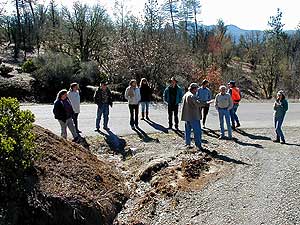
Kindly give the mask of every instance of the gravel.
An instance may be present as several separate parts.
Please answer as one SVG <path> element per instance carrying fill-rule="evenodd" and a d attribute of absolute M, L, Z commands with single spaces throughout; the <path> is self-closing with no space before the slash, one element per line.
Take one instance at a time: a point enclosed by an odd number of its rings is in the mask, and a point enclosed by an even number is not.
<path fill-rule="evenodd" d="M 285 132 L 289 144 L 283 145 L 271 142 L 269 137 L 271 133 L 271 129 L 247 130 L 242 134 L 235 134 L 239 141 L 232 142 L 224 141 L 231 147 L 225 149 L 221 154 L 235 160 L 230 162 L 228 160 L 224 162 L 225 165 L 218 178 L 213 180 L 201 190 L 185 191 L 178 191 L 175 196 L 168 198 L 162 198 L 156 199 L 152 205 L 153 208 L 151 214 L 146 214 L 142 217 L 137 219 L 145 224 L 162 224 L 166 225 L 170 224 L 214 224 L 218 225 L 227 224 L 244 224 L 259 225 L 264 224 L 293 225 L 300 224 L 300 197 L 299 193 L 300 185 L 300 143 L 298 138 L 299 128 L 288 128 Z M 126 217 L 126 212 L 130 211 L 132 206 L 129 203 L 124 211 L 119 216 L 119 222 Z M 133 205 L 135 201 L 130 201 Z"/>

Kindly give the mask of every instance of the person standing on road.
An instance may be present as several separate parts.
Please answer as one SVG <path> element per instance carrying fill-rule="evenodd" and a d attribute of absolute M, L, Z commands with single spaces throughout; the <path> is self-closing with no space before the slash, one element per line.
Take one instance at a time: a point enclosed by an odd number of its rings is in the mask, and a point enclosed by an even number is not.
<path fill-rule="evenodd" d="M 107 87 L 108 83 L 106 82 L 102 82 L 100 85 L 100 86 L 96 91 L 94 95 L 94 101 L 97 105 L 98 106 L 97 110 L 96 125 L 96 130 L 94 131 L 99 132 L 100 130 L 100 123 L 102 115 L 103 115 L 103 129 L 109 131 L 110 129 L 108 128 L 109 114 L 109 106 L 113 107 L 112 106 L 113 102 L 112 94 L 109 88 Z"/>
<path fill-rule="evenodd" d="M 282 144 L 285 144 L 285 138 L 281 127 L 283 123 L 285 115 L 288 110 L 288 102 L 285 97 L 284 93 L 281 89 L 280 91 L 278 91 L 276 100 L 273 107 L 274 109 L 274 119 L 275 127 L 276 139 L 272 141 L 275 142 L 280 142 L 280 139 Z"/>
<path fill-rule="evenodd" d="M 177 85 L 177 81 L 173 76 L 170 80 L 170 84 L 165 90 L 163 94 L 164 103 L 165 101 L 168 105 L 168 113 L 169 129 L 172 129 L 173 123 L 173 115 L 174 113 L 175 129 L 177 130 L 179 129 L 178 124 L 179 126 L 178 112 L 179 104 L 182 100 L 183 94 L 183 92 L 180 86 Z"/>
<path fill-rule="evenodd" d="M 189 87 L 189 90 L 183 97 L 182 113 L 181 118 L 182 121 L 185 121 L 185 143 L 189 148 L 193 147 L 191 145 L 191 131 L 193 128 L 195 142 L 196 146 L 200 149 L 202 149 L 201 140 L 202 134 L 200 121 L 202 116 L 201 113 L 201 108 L 206 106 L 208 103 L 198 100 L 196 96 L 194 95 L 196 94 L 199 87 L 196 83 L 191 83 Z"/>
<path fill-rule="evenodd" d="M 130 125 L 132 129 L 138 128 L 138 115 L 139 103 L 141 99 L 140 90 L 137 86 L 137 81 L 134 79 L 133 79 L 129 82 L 129 86 L 126 88 L 125 93 L 125 99 L 129 100 L 128 101 L 130 114 Z"/>
<path fill-rule="evenodd" d="M 76 83 L 72 83 L 70 86 L 70 90 L 68 92 L 68 99 L 70 100 L 74 113 L 72 117 L 76 130 L 77 133 L 81 133 L 81 132 L 78 128 L 78 118 L 80 111 L 80 102 L 79 85 Z"/>
<path fill-rule="evenodd" d="M 71 103 L 68 98 L 68 90 L 64 89 L 58 92 L 56 100 L 54 103 L 53 114 L 54 112 L 55 119 L 57 119 L 61 127 L 61 136 L 66 139 L 67 139 L 67 126 L 72 134 L 74 142 L 78 141 L 80 136 L 79 135 L 76 131 L 76 129 L 74 125 L 72 117 L 74 112 Z"/>
<path fill-rule="evenodd" d="M 233 106 L 231 110 L 230 111 L 231 121 L 232 125 L 232 129 L 235 130 L 235 128 L 240 127 L 240 124 L 239 119 L 237 115 L 237 110 L 239 106 L 239 103 L 241 99 L 241 93 L 238 87 L 236 87 L 236 82 L 232 80 L 231 82 L 230 80 L 228 84 L 229 88 L 228 93 L 230 94 L 233 101 Z"/>
<path fill-rule="evenodd" d="M 197 92 L 197 96 L 198 100 L 202 101 L 203 102 L 208 102 L 212 100 L 212 94 L 209 88 L 208 89 L 209 81 L 205 79 L 204 81 L 203 79 L 201 86 L 198 90 Z M 202 119 L 202 123 L 204 129 L 205 128 L 206 120 L 209 110 L 209 104 L 207 104 L 201 108 L 201 112 L 203 113 Z"/>
<path fill-rule="evenodd" d="M 220 93 L 217 94 L 215 98 L 215 106 L 218 112 L 219 116 L 220 127 L 221 135 L 219 139 L 225 139 L 224 121 L 224 117 L 225 117 L 226 125 L 227 123 L 228 137 L 230 139 L 232 139 L 232 129 L 230 123 L 230 110 L 232 109 L 233 105 L 233 101 L 229 93 L 226 93 L 226 87 L 223 85 L 219 87 Z"/>
<path fill-rule="evenodd" d="M 152 92 L 152 91 L 146 78 L 142 78 L 140 83 L 140 87 L 141 103 L 141 113 L 142 115 L 141 120 L 144 120 L 146 114 L 146 119 L 149 120 L 149 105 L 151 100 Z"/>

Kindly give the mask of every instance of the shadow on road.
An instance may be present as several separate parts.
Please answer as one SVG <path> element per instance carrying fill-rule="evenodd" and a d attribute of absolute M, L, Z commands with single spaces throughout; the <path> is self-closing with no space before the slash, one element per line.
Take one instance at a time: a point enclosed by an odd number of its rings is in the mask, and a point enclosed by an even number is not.
<path fill-rule="evenodd" d="M 256 140 L 264 140 L 268 141 L 266 140 L 271 140 L 271 138 L 266 136 L 256 135 L 248 133 L 245 131 L 240 129 L 236 129 L 236 132 L 251 139 Z"/>
<path fill-rule="evenodd" d="M 219 154 L 218 152 L 214 150 L 215 151 L 209 151 L 208 149 L 204 149 L 203 152 L 207 153 L 209 156 L 215 159 L 216 159 L 227 162 L 236 164 L 245 165 L 250 165 L 250 164 L 243 162 L 244 161 L 234 159 L 224 155 Z"/>
<path fill-rule="evenodd" d="M 208 136 L 215 138 L 219 138 L 220 136 L 216 131 L 209 128 L 204 128 L 206 129 L 202 129 L 202 132 Z"/>
<path fill-rule="evenodd" d="M 300 147 L 300 144 L 286 143 L 283 145 L 294 146 Z"/>
<path fill-rule="evenodd" d="M 155 129 L 161 131 L 165 133 L 168 133 L 168 129 L 165 127 L 155 122 L 150 119 L 148 120 L 143 120 Z"/>
<path fill-rule="evenodd" d="M 135 127 L 133 130 L 136 132 L 140 139 L 144 142 L 155 142 L 159 143 L 159 141 L 156 137 L 156 139 L 149 137 L 147 133 L 143 131 L 140 127 Z"/>
<path fill-rule="evenodd" d="M 253 143 L 251 143 L 243 142 L 236 138 L 231 139 L 236 143 L 242 146 L 248 146 L 262 149 L 264 148 L 261 144 Z"/>
<path fill-rule="evenodd" d="M 103 135 L 106 143 L 107 143 L 110 149 L 115 152 L 118 153 L 122 154 L 123 157 L 125 157 L 125 149 L 126 143 L 125 139 L 123 139 L 119 137 L 111 131 L 107 131 L 107 133 L 100 131 L 99 134 Z"/>
<path fill-rule="evenodd" d="M 172 129 L 174 132 L 176 134 L 183 139 L 185 139 L 184 132 L 178 129 Z"/>

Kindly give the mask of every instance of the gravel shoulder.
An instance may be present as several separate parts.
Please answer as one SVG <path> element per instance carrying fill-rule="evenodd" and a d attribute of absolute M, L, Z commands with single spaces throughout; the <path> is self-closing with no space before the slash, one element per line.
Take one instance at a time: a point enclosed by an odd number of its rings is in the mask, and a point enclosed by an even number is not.
<path fill-rule="evenodd" d="M 113 139 L 107 134 L 89 138 L 90 147 L 99 157 L 112 161 L 126 178 L 131 191 L 131 196 L 123 209 L 116 219 L 114 224 L 252 224 L 272 224 L 289 225 L 300 224 L 300 198 L 298 192 L 300 185 L 300 142 L 298 136 L 300 128 L 293 127 L 284 129 L 289 144 L 284 145 L 271 143 L 272 129 L 244 129 L 235 134 L 236 139 L 232 141 L 221 141 L 217 139 L 217 134 L 213 131 L 206 132 L 203 137 L 205 147 L 211 152 L 203 153 L 198 152 L 194 149 L 185 149 L 182 135 L 171 132 L 163 134 L 135 135 L 120 137 Z M 120 154 L 115 154 L 114 151 L 122 152 L 126 159 L 122 158 Z"/>

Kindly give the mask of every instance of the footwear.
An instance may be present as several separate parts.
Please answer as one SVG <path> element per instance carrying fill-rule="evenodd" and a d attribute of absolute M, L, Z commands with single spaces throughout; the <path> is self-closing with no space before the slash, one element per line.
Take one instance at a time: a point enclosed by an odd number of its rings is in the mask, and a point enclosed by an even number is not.
<path fill-rule="evenodd" d="M 272 140 L 274 143 L 279 143 L 281 141 L 278 139 Z"/>
<path fill-rule="evenodd" d="M 179 130 L 179 129 L 178 125 L 175 125 L 175 130 Z"/>
<path fill-rule="evenodd" d="M 195 147 L 191 144 L 190 145 L 186 144 L 185 146 L 187 149 L 191 149 Z"/>
<path fill-rule="evenodd" d="M 78 130 L 75 132 L 79 134 L 80 133 L 82 133 L 82 131 Z"/>
<path fill-rule="evenodd" d="M 142 114 L 141 119 L 142 120 L 144 120 L 145 113 L 144 112 L 140 113 Z"/>
<path fill-rule="evenodd" d="M 225 136 L 221 136 L 217 139 L 221 140 L 225 140 L 226 139 Z"/>
<path fill-rule="evenodd" d="M 240 123 L 237 123 L 236 128 L 240 127 L 241 126 Z"/>
<path fill-rule="evenodd" d="M 285 140 L 283 140 L 279 143 L 283 144 L 286 144 Z"/>
<path fill-rule="evenodd" d="M 133 126 L 131 126 L 131 129 L 135 129 L 135 127 Z"/>
<path fill-rule="evenodd" d="M 103 127 L 104 130 L 109 131 L 110 129 L 111 128 L 105 127 Z"/>
<path fill-rule="evenodd" d="M 168 129 L 172 129 L 172 125 L 169 125 Z"/>
<path fill-rule="evenodd" d="M 80 137 L 79 136 L 75 137 L 72 141 L 73 142 L 78 143 L 80 139 Z"/>
<path fill-rule="evenodd" d="M 97 128 L 96 127 L 95 132 L 100 132 L 100 130 L 101 129 Z"/>
<path fill-rule="evenodd" d="M 147 113 L 146 111 L 146 119 L 149 120 L 150 120 L 149 115 L 148 111 Z"/>
<path fill-rule="evenodd" d="M 232 130 L 236 130 L 236 127 L 235 126 L 231 126 Z"/>

